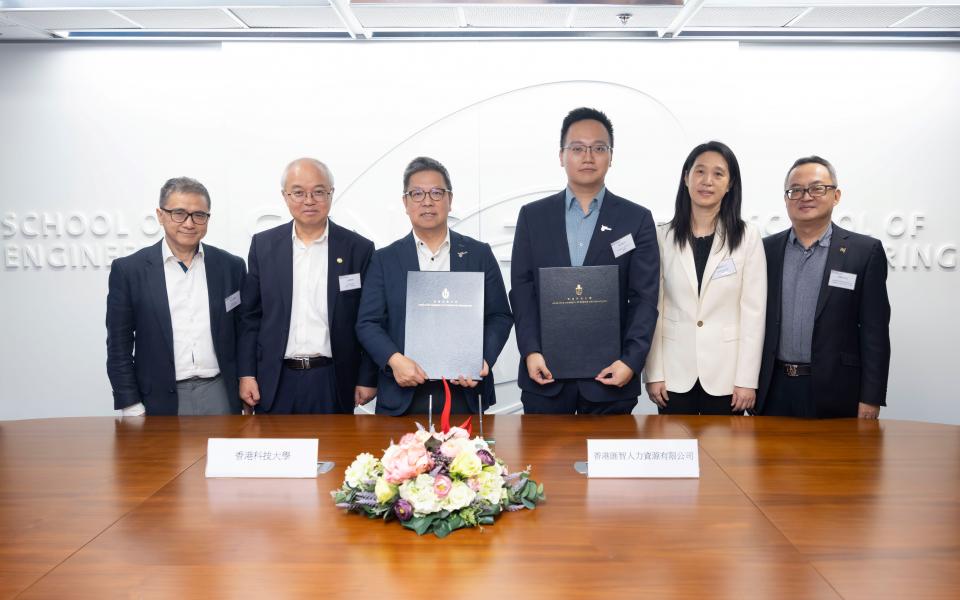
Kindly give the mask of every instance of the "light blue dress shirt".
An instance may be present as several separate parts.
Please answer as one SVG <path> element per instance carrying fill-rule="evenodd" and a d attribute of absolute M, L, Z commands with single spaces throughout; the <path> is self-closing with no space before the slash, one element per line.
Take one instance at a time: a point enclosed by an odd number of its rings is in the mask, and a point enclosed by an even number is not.
<path fill-rule="evenodd" d="M 579 202 L 568 186 L 566 190 L 566 211 L 565 216 L 566 232 L 570 256 L 571 266 L 582 266 L 594 231 L 597 223 L 605 194 L 605 185 L 599 191 L 588 207 L 588 211 L 585 215 Z"/>

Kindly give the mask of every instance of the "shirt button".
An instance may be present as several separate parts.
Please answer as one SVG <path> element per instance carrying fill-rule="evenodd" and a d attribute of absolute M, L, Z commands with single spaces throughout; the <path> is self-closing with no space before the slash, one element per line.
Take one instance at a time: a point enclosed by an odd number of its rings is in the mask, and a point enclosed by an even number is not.
<path fill-rule="evenodd" d="M 702 327 L 703 325 L 703 321 L 701 320 L 702 321 L 698 321 L 697 324 L 698 327 Z"/>

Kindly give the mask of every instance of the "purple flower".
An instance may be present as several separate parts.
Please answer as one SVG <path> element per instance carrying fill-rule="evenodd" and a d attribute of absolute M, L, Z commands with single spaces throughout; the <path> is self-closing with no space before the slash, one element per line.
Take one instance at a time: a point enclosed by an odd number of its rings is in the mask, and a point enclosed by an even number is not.
<path fill-rule="evenodd" d="M 495 460 L 493 456 L 489 451 L 483 449 L 477 450 L 477 455 L 481 462 L 485 466 L 491 466 L 495 464 Z"/>
<path fill-rule="evenodd" d="M 409 521 L 413 516 L 413 507 L 410 502 L 404 499 L 399 499 L 394 505 L 394 513 L 400 521 Z"/>

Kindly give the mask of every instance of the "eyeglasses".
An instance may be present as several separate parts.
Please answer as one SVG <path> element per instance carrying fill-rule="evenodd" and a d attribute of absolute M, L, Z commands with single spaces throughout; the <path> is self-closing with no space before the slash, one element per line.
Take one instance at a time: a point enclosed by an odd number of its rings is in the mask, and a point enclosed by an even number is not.
<path fill-rule="evenodd" d="M 562 148 L 569 151 L 575 156 L 580 157 L 585 156 L 589 150 L 594 155 L 606 155 L 612 150 L 611 146 L 604 144 L 595 144 L 591 145 L 577 144 L 571 144 Z"/>
<path fill-rule="evenodd" d="M 805 187 L 795 187 L 787 189 L 784 194 L 787 199 L 796 201 L 802 199 L 805 193 L 808 194 L 812 198 L 816 198 L 825 196 L 828 190 L 837 189 L 836 185 L 815 184 Z"/>
<path fill-rule="evenodd" d="M 331 199 L 334 192 L 334 190 L 332 189 L 328 191 L 324 190 L 315 190 L 310 192 L 303 190 L 297 190 L 287 193 L 285 191 L 285 195 L 291 198 L 294 202 L 301 203 L 305 201 L 309 197 L 318 202 L 323 202 Z"/>
<path fill-rule="evenodd" d="M 172 210 L 160 207 L 160 209 L 168 214 L 175 223 L 183 223 L 189 217 L 195 225 L 202 225 L 206 224 L 211 214 L 203 211 L 189 212 L 183 209 L 172 209 Z"/>
<path fill-rule="evenodd" d="M 422 203 L 428 195 L 432 201 L 437 202 L 443 199 L 450 190 L 439 188 L 433 188 L 427 191 L 422 189 L 417 188 L 406 192 L 403 194 L 415 203 Z"/>

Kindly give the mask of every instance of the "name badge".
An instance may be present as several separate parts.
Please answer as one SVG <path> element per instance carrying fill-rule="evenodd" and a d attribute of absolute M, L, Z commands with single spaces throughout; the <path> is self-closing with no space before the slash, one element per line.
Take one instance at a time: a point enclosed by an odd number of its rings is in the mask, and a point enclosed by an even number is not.
<path fill-rule="evenodd" d="M 628 234 L 623 237 L 611 243 L 611 248 L 616 259 L 636 248 L 632 235 Z"/>
<path fill-rule="evenodd" d="M 699 467 L 698 444 L 696 439 L 587 439 L 588 455 L 587 473 L 589 478 L 699 478 L 700 472 Z"/>
<path fill-rule="evenodd" d="M 304 439 L 208 438 L 206 477 L 211 478 L 315 478 L 317 474 L 318 439 Z"/>
<path fill-rule="evenodd" d="M 715 270 L 711 278 L 712 279 L 718 279 L 732 275 L 736 273 L 736 269 L 735 264 L 732 258 L 728 257 L 721 261 Z"/>
<path fill-rule="evenodd" d="M 339 276 L 339 288 L 341 292 L 348 291 L 361 288 L 361 277 L 359 273 L 355 273 L 353 274 L 343 275 Z"/>
<path fill-rule="evenodd" d="M 241 301 L 240 291 L 238 290 L 225 298 L 225 302 L 226 312 L 230 312 L 239 305 L 240 305 Z"/>
<path fill-rule="evenodd" d="M 841 288 L 849 290 L 854 290 L 857 276 L 858 275 L 835 270 L 831 270 L 830 277 L 828 283 L 829 286 Z"/>

